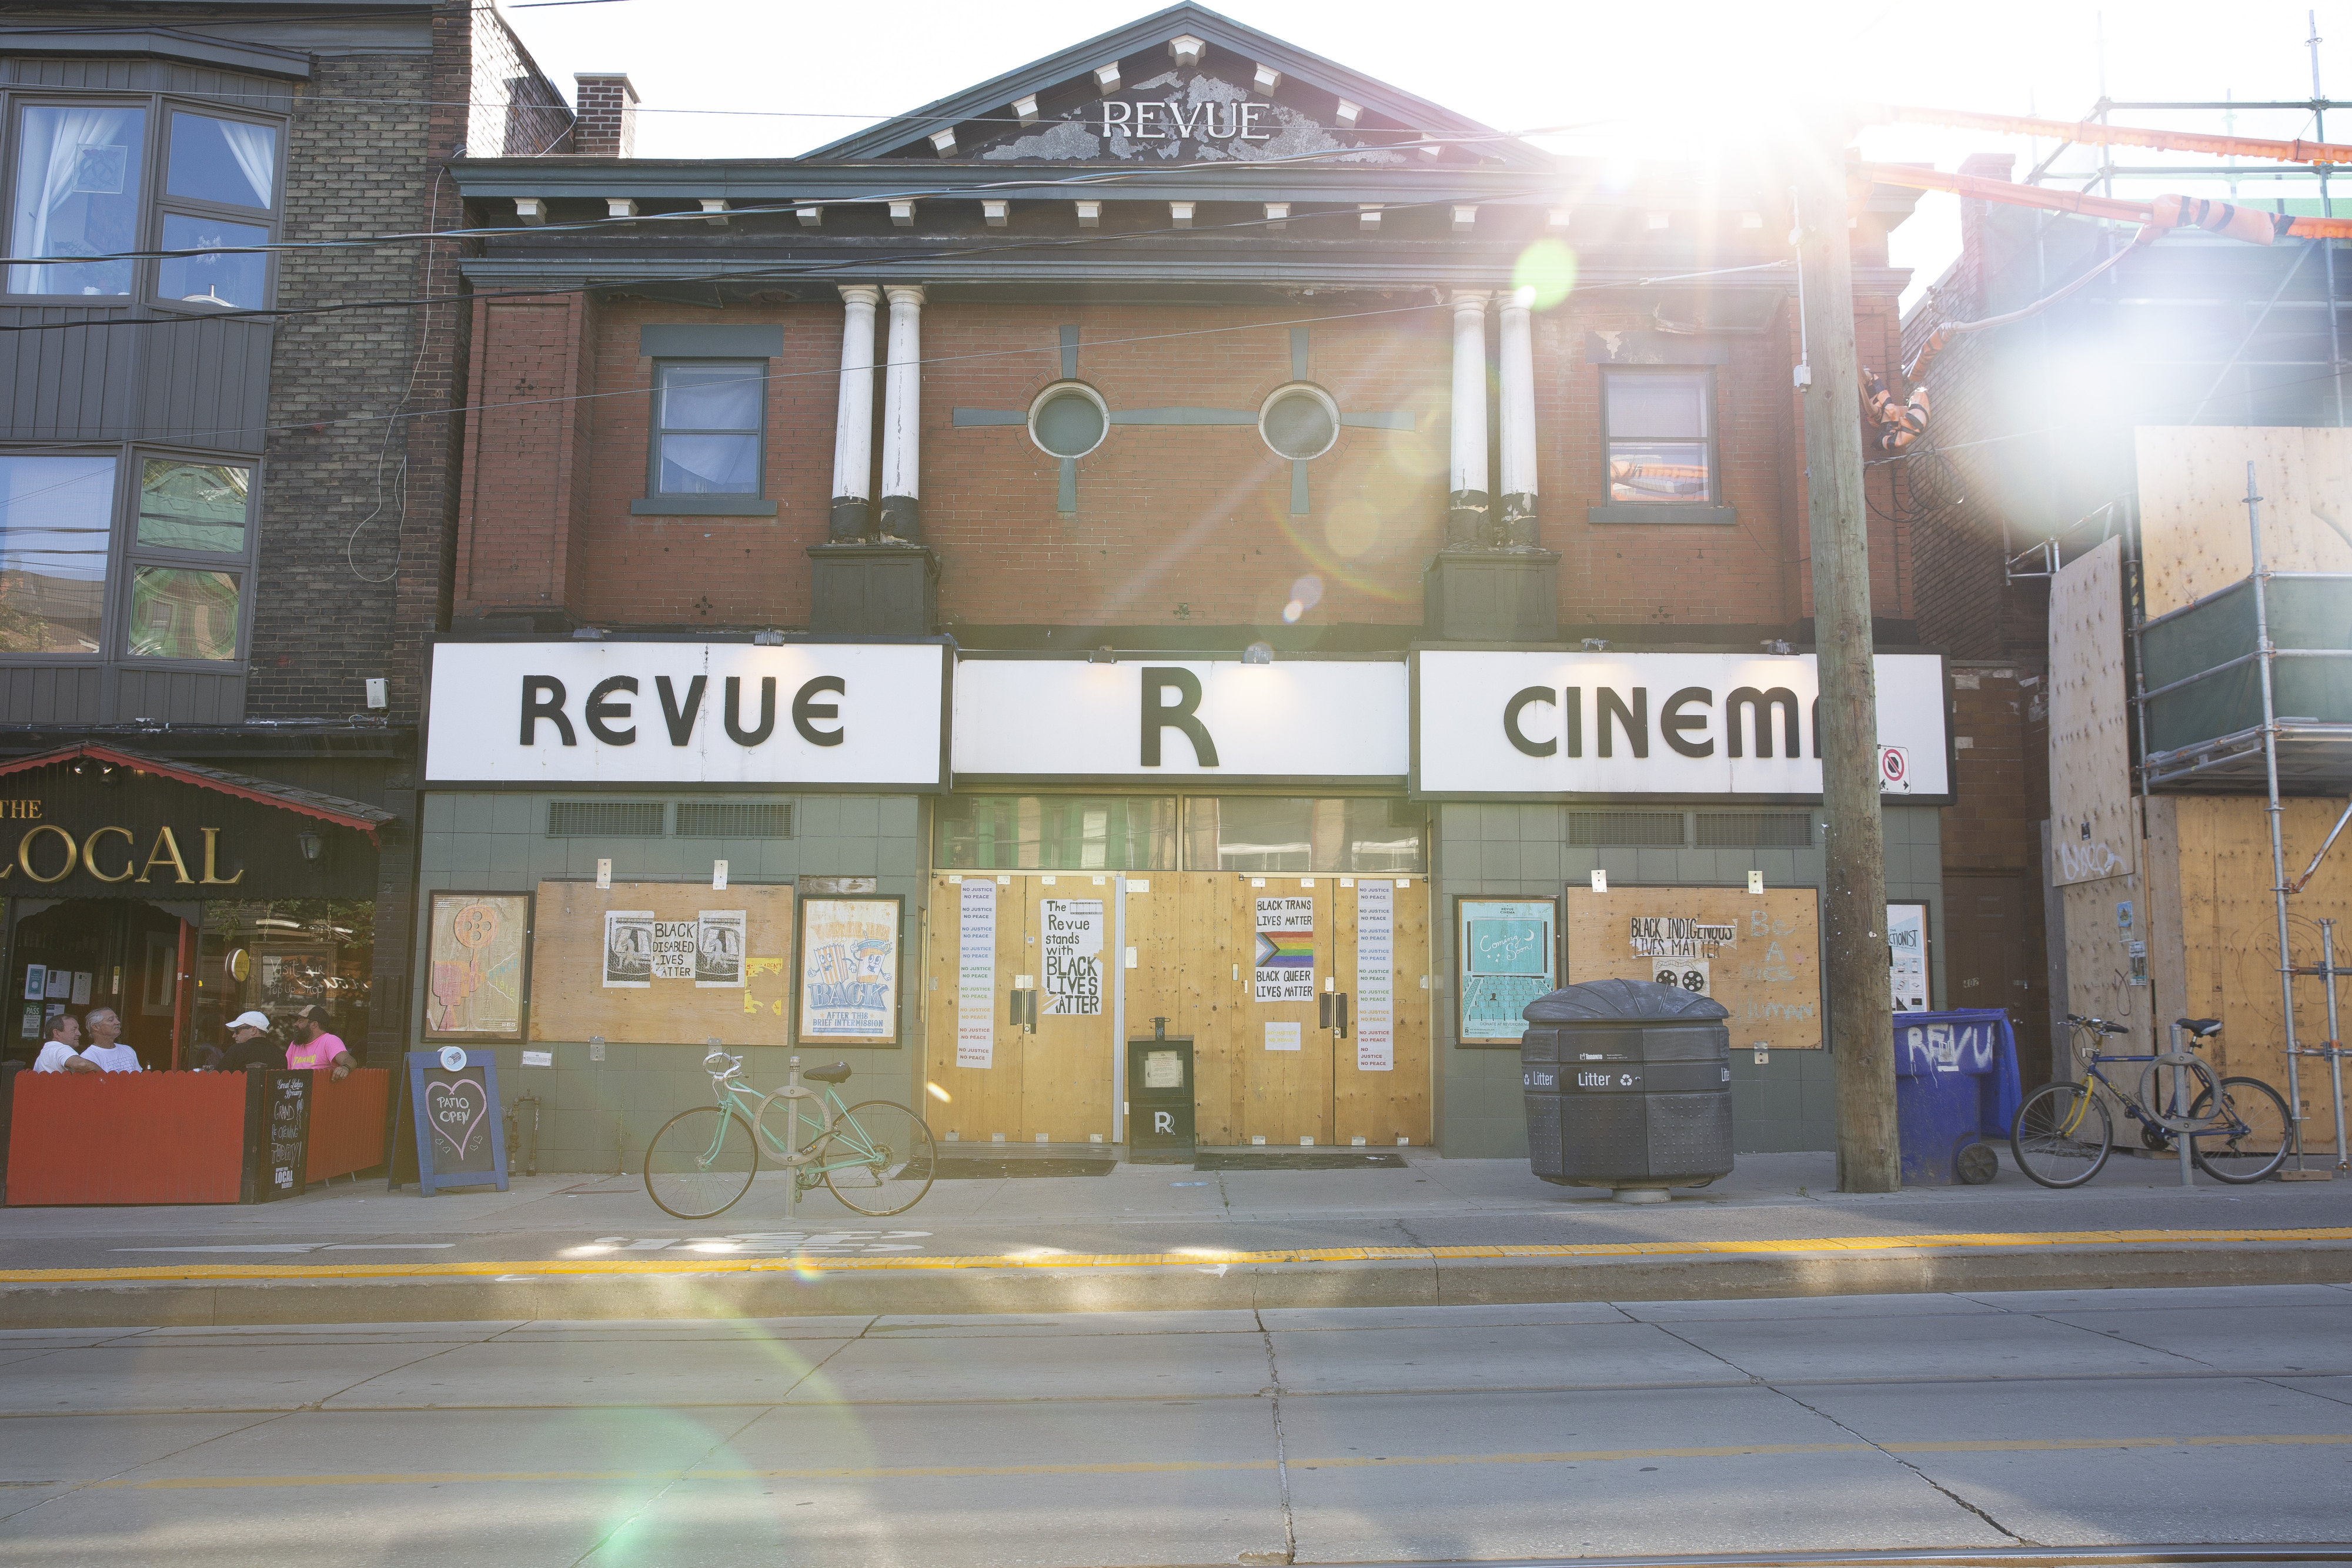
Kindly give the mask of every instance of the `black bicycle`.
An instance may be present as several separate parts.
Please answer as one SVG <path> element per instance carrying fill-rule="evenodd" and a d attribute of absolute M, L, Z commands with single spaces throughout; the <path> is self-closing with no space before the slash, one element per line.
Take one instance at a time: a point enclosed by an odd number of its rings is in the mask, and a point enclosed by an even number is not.
<path fill-rule="evenodd" d="M 2217 1181 L 2239 1185 L 2261 1181 L 2277 1171 L 2293 1150 L 2294 1125 L 2284 1100 L 2268 1084 L 2247 1076 L 2221 1077 L 2193 1051 L 2221 1028 L 2218 1019 L 2179 1019 L 2177 1026 L 2189 1036 L 2189 1051 L 2131 1055 L 2101 1052 L 2100 1040 L 2132 1032 L 2126 1024 L 2071 1014 L 2067 1021 L 2088 1046 L 2081 1054 L 2085 1077 L 2045 1084 L 2026 1097 L 2011 1124 L 2011 1145 L 2020 1169 L 2039 1185 L 2057 1189 L 2079 1186 L 2099 1173 L 2112 1150 L 2112 1119 L 2099 1090 L 2105 1089 L 2140 1127 L 2141 1143 L 2153 1149 L 2168 1148 L 2174 1137 L 2187 1137 L 2195 1166 Z M 2103 1070 L 2126 1062 L 2143 1063 L 2135 1092 L 2119 1086 Z M 2185 1115 L 2163 1110 L 2189 1099 Z"/>

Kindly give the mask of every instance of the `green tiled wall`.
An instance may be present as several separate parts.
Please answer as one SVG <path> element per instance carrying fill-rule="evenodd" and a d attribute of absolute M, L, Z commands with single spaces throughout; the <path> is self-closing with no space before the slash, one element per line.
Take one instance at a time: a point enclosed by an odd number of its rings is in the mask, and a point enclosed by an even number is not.
<path fill-rule="evenodd" d="M 1455 896 L 1558 897 L 1568 883 L 1586 884 L 1593 869 L 1606 870 L 1612 883 L 1744 885 L 1748 870 L 1761 870 L 1770 887 L 1821 886 L 1823 876 L 1821 818 L 1816 812 L 1812 847 L 1802 849 L 1619 849 L 1569 846 L 1564 805 L 1446 803 L 1435 807 L 1432 963 L 1445 987 L 1434 1009 L 1438 1142 L 1444 1153 L 1455 1157 L 1525 1157 L 1526 1143 L 1518 1061 L 1512 1050 L 1461 1049 L 1454 1044 L 1452 930 Z M 1780 1051 L 1760 1067 L 1748 1052 L 1734 1050 L 1732 1091 L 1738 1148 L 1744 1153 L 1828 1149 L 1834 1147 L 1834 1105 L 1830 1057 L 1826 1051 Z M 1937 993 L 1942 994 L 1940 812 L 1935 808 L 1888 807 L 1885 812 L 1887 897 L 1928 902 Z"/>
<path fill-rule="evenodd" d="M 854 1075 L 842 1090 L 845 1099 L 885 1098 L 912 1103 L 920 1092 L 919 929 L 926 888 L 926 804 L 914 796 L 793 796 L 794 837 L 783 840 L 549 838 L 548 801 L 588 799 L 578 792 L 540 793 L 430 793 L 420 800 L 419 892 L 531 892 L 541 880 L 593 876 L 599 858 L 611 858 L 617 881 L 708 878 L 713 859 L 729 860 L 730 883 L 774 882 L 824 875 L 875 876 L 879 893 L 906 897 L 901 967 L 903 1048 L 895 1051 L 814 1046 L 801 1051 L 804 1066 L 838 1060 L 850 1061 Z M 526 1094 L 539 1101 L 541 1170 L 592 1172 L 641 1168 L 646 1144 L 669 1115 L 711 1098 L 700 1046 L 607 1043 L 603 1061 L 592 1061 L 587 1042 L 532 1042 L 554 1055 L 551 1068 L 524 1068 L 520 1045 L 496 1047 L 503 1095 L 510 1106 Z M 750 1082 L 768 1089 L 784 1082 L 790 1049 L 727 1044 L 743 1055 Z M 411 1019 L 423 1018 L 423 986 L 430 968 L 422 928 L 416 933 Z M 598 800 L 677 800 L 674 792 L 603 793 Z"/>

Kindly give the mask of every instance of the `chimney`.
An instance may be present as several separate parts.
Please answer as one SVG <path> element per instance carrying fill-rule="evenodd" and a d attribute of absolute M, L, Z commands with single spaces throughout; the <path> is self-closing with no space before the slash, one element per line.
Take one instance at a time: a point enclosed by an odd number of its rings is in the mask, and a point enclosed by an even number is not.
<path fill-rule="evenodd" d="M 1988 297 L 1986 246 L 1990 204 L 1965 199 L 1960 203 L 1960 267 L 1969 306 L 1980 311 Z M 2014 153 L 1979 153 L 1963 158 L 1957 172 L 1968 177 L 2007 182 L 2014 180 Z"/>
<path fill-rule="evenodd" d="M 576 73 L 576 118 L 572 134 L 572 152 L 576 156 L 633 158 L 637 95 L 625 73 Z"/>

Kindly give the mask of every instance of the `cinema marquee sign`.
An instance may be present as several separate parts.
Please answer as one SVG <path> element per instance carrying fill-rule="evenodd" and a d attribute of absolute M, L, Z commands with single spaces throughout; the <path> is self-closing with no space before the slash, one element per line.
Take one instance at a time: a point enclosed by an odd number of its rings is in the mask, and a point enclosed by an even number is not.
<path fill-rule="evenodd" d="M 1568 792 L 1603 796 L 1818 798 L 1822 792 L 1817 666 L 1812 654 L 1780 655 L 1421 650 L 1414 654 L 1414 758 L 1411 790 L 1426 798 L 1556 797 Z M 1933 654 L 1880 654 L 1876 658 L 1879 746 L 1896 749 L 1907 787 L 1887 797 L 1936 803 L 1952 793 L 1943 660 Z"/>
<path fill-rule="evenodd" d="M 433 651 L 425 777 L 432 786 L 776 785 L 800 789 L 937 790 L 944 788 L 950 650 L 944 643 L 785 644 L 612 640 L 606 641 L 439 643 Z"/>

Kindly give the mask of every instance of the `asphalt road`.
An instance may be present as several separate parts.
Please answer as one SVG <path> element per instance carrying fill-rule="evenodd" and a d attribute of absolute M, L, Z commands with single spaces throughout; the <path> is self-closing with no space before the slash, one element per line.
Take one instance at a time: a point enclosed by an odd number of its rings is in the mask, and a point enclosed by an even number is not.
<path fill-rule="evenodd" d="M 0 1556 L 18 1564 L 538 1564 L 1055 1565 L 1435 1561 L 1614 1555 L 2328 1542 L 2352 1535 L 2352 1285 L 2179 1291 L 1017 1318 L 394 1325 L 0 1333 Z"/>
<path fill-rule="evenodd" d="M 1730 1178 L 1655 1206 L 1612 1203 L 1605 1191 L 1551 1186 L 1530 1176 L 1523 1161 L 1451 1160 L 1412 1150 L 1411 1164 L 1394 1168 L 1209 1172 L 1181 1166 L 1121 1165 L 1098 1176 L 939 1181 L 917 1207 L 894 1218 L 866 1218 L 820 1191 L 787 1214 L 782 1177 L 764 1175 L 736 1207 L 706 1222 L 681 1221 L 655 1207 L 635 1178 L 576 1175 L 518 1178 L 507 1194 L 481 1188 L 424 1198 L 414 1186 L 388 1194 L 382 1181 L 339 1182 L 294 1200 L 252 1207 L 26 1208 L 0 1212 L 0 1270 L 250 1264 L 299 1269 L 362 1263 L 513 1262 L 693 1256 L 992 1256 L 1054 1251 L 1086 1254 L 1374 1246 L 1439 1247 L 1645 1241 L 1703 1241 L 2126 1229 L 2282 1229 L 2352 1226 L 2352 1180 L 2179 1187 L 2172 1163 L 2118 1157 L 2085 1188 L 2042 1190 L 2006 1167 L 1991 1186 L 1839 1196 L 1829 1155 L 1743 1155 Z"/>

